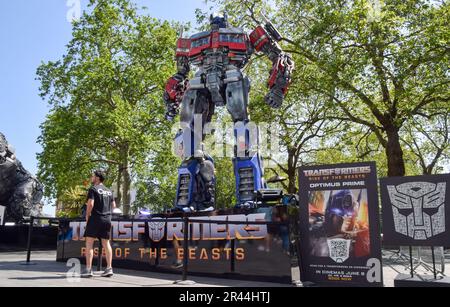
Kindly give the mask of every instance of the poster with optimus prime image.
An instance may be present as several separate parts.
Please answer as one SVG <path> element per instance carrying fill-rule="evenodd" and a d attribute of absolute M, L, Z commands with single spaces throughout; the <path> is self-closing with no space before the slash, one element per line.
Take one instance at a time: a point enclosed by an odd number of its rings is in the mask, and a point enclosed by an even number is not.
<path fill-rule="evenodd" d="M 343 263 L 351 257 L 356 258 L 370 256 L 369 218 L 368 213 L 367 188 L 358 190 L 349 190 L 309 191 L 309 221 L 310 243 L 308 247 L 310 256 L 327 258 L 329 257 L 337 263 Z"/>
<path fill-rule="evenodd" d="M 357 164 L 334 165 L 315 167 L 305 167 L 300 169 L 300 210 L 302 225 L 300 236 L 300 241 L 302 253 L 302 280 L 317 283 L 334 283 L 367 286 L 382 286 L 381 251 L 377 190 L 376 167 L 375 163 L 359 163 Z"/>

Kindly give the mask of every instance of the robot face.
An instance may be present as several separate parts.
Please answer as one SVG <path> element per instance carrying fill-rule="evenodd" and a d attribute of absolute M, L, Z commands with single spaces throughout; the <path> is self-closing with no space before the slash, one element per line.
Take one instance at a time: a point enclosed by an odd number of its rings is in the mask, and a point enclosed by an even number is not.
<path fill-rule="evenodd" d="M 395 186 L 387 186 L 388 191 L 392 207 L 394 221 L 396 232 L 408 236 L 417 240 L 425 240 L 445 232 L 445 200 L 446 182 L 437 184 L 426 182 L 410 182 Z"/>
<path fill-rule="evenodd" d="M 353 210 L 353 199 L 351 195 L 345 195 L 342 200 L 342 206 L 345 211 L 348 211 Z"/>
<path fill-rule="evenodd" d="M 149 224 L 148 222 L 149 231 L 149 235 L 152 240 L 152 241 L 157 242 L 161 241 L 163 238 L 165 234 L 165 222 L 150 222 Z"/>
<path fill-rule="evenodd" d="M 330 196 L 327 206 L 327 213 L 343 217 L 349 216 L 353 216 L 357 205 L 350 190 L 342 190 L 335 194 Z"/>

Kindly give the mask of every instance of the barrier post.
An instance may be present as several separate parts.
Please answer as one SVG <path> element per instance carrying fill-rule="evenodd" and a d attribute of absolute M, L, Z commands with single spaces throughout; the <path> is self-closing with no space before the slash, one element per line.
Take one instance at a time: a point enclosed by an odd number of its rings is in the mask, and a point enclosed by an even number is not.
<path fill-rule="evenodd" d="M 188 252 L 189 243 L 189 219 L 186 217 L 184 217 L 184 225 L 183 229 L 184 229 L 183 233 L 184 237 L 183 246 L 183 268 L 182 281 L 186 281 L 187 280 L 188 268 Z"/>
<path fill-rule="evenodd" d="M 432 257 L 433 271 L 434 278 L 436 281 L 437 277 L 436 262 L 435 255 L 435 251 L 434 246 L 431 246 Z"/>
<path fill-rule="evenodd" d="M 30 218 L 30 221 L 28 229 L 27 249 L 27 258 L 26 262 L 29 263 L 30 263 L 31 257 L 31 249 L 32 241 L 31 243 L 33 230 L 34 221 L 34 217 L 32 215 Z"/>
<path fill-rule="evenodd" d="M 236 258 L 235 251 L 235 239 L 232 239 L 231 242 L 231 250 L 232 248 L 231 255 L 231 272 L 234 273 L 235 271 L 235 256 Z"/>
<path fill-rule="evenodd" d="M 413 250 L 412 246 L 409 246 L 409 250 L 410 262 L 410 272 L 411 278 L 414 278 L 414 274 L 413 257 Z"/>
<path fill-rule="evenodd" d="M 191 281 L 187 279 L 188 271 L 188 265 L 189 249 L 188 251 L 189 245 L 189 218 L 187 217 L 183 217 L 183 225 L 184 223 L 183 231 L 183 235 L 184 239 L 183 244 L 183 263 L 182 280 L 178 281 L 175 281 L 174 284 L 187 285 L 193 285 L 196 283 L 193 281 Z"/>
<path fill-rule="evenodd" d="M 27 243 L 27 253 L 26 262 L 22 263 L 22 265 L 33 265 L 36 263 L 32 263 L 31 260 L 32 236 L 33 232 L 34 218 L 32 215 L 30 218 L 28 230 Z"/>

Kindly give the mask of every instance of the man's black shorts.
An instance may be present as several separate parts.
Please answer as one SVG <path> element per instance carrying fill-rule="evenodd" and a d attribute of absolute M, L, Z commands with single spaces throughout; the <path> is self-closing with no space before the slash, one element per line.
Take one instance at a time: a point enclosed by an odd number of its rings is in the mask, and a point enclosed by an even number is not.
<path fill-rule="evenodd" d="M 106 217 L 102 217 L 94 215 L 92 215 L 89 219 L 85 231 L 85 237 L 93 238 L 97 239 L 97 238 L 110 240 L 111 236 L 111 219 Z"/>

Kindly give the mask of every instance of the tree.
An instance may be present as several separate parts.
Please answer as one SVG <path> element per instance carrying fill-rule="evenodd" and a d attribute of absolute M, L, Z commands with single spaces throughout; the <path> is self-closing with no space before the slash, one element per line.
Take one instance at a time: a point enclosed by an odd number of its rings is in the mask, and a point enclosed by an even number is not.
<path fill-rule="evenodd" d="M 70 188 L 64 191 L 58 201 L 61 205 L 56 216 L 64 218 L 75 218 L 80 217 L 82 212 L 82 208 L 86 201 L 87 190 L 85 186 L 75 186 L 77 187 Z"/>
<path fill-rule="evenodd" d="M 446 112 L 438 115 L 429 120 L 420 116 L 416 116 L 411 124 L 405 126 L 402 141 L 406 147 L 410 149 L 414 156 L 413 163 L 420 165 L 422 173 L 425 175 L 429 175 L 441 172 L 444 170 L 444 165 L 448 163 L 450 156 L 450 145 L 449 141 L 450 137 L 450 131 L 449 127 L 450 123 L 450 114 Z"/>
<path fill-rule="evenodd" d="M 90 0 L 90 13 L 84 13 L 81 19 L 73 24 L 73 36 L 62 59 L 54 62 L 43 63 L 37 70 L 38 79 L 41 83 L 40 89 L 42 98 L 47 100 L 51 107 L 50 113 L 41 128 L 42 132 L 39 142 L 43 147 L 43 152 L 38 155 L 39 165 L 39 177 L 45 183 L 47 196 L 58 197 L 68 188 L 80 184 L 95 166 L 107 168 L 109 177 L 117 184 L 115 189 L 118 196 L 118 203 L 123 202 L 125 215 L 130 211 L 130 189 L 135 171 L 144 169 L 147 158 L 151 156 L 155 140 L 166 139 L 170 127 L 163 117 L 164 112 L 161 96 L 166 79 L 174 72 L 173 57 L 173 49 L 176 39 L 175 25 L 137 14 L 137 8 L 127 0 Z"/>
<path fill-rule="evenodd" d="M 344 128 L 343 122 L 327 120 L 329 110 L 326 104 L 327 97 L 315 94 L 307 95 L 299 89 L 300 84 L 294 83 L 290 89 L 289 95 L 280 110 L 271 110 L 262 100 L 264 91 L 256 91 L 252 96 L 254 103 L 252 107 L 253 120 L 260 123 L 270 121 L 269 130 L 271 145 L 279 139 L 279 152 L 271 151 L 271 155 L 267 157 L 276 166 L 271 166 L 267 169 L 279 176 L 286 176 L 287 182 L 282 184 L 283 188 L 289 193 L 296 193 L 298 190 L 298 167 L 312 162 L 311 159 L 315 152 L 321 150 L 320 141 L 328 136 L 336 133 Z M 277 133 L 277 139 L 272 135 Z"/>
<path fill-rule="evenodd" d="M 400 130 L 414 115 L 425 114 L 430 115 L 429 110 L 438 107 L 448 109 L 449 94 L 448 87 L 449 82 L 446 70 L 448 66 L 448 29 L 445 25 L 445 16 L 448 16 L 448 4 L 434 6 L 424 1 L 386 1 L 378 12 L 372 13 L 369 1 L 315 1 L 280 1 L 280 6 L 286 5 L 280 13 L 286 18 L 292 18 L 295 13 L 300 15 L 292 21 L 290 29 L 295 35 L 293 39 L 286 39 L 293 47 L 291 51 L 303 55 L 309 62 L 320 70 L 321 76 L 317 79 L 304 76 L 303 82 L 307 82 L 318 91 L 329 96 L 344 114 L 343 118 L 367 127 L 374 133 L 385 150 L 389 176 L 405 176 L 405 165 L 400 138 Z"/>
<path fill-rule="evenodd" d="M 135 170 L 137 174 L 135 182 L 135 186 L 137 190 L 137 198 L 135 203 L 135 207 L 145 207 L 157 212 L 161 212 L 168 209 L 173 208 L 174 202 L 176 196 L 177 176 L 177 168 L 180 163 L 179 159 L 172 154 L 172 146 L 171 135 L 168 133 L 168 137 L 163 137 L 155 141 L 153 147 L 153 152 L 148 158 L 145 164 L 141 165 L 140 169 Z"/>
<path fill-rule="evenodd" d="M 449 110 L 449 80 L 448 76 L 449 56 L 449 30 L 447 23 L 449 4 L 445 3 L 417 0 L 400 1 L 396 0 L 381 1 L 379 7 L 375 7 L 372 1 L 328 0 L 277 0 L 272 11 L 271 18 L 286 37 L 284 41 L 287 51 L 298 55 L 304 60 L 299 63 L 309 68 L 296 73 L 295 80 L 308 86 L 312 90 L 329 97 L 336 112 L 332 119 L 344 120 L 367 127 L 384 149 L 388 167 L 388 176 L 403 176 L 405 172 L 404 155 L 400 135 L 401 128 L 416 115 L 432 118 L 435 109 Z M 258 13 L 264 8 L 270 13 L 268 1 L 212 0 L 224 8 L 242 8 L 233 11 L 234 20 L 239 20 L 242 24 L 259 21 Z"/>

